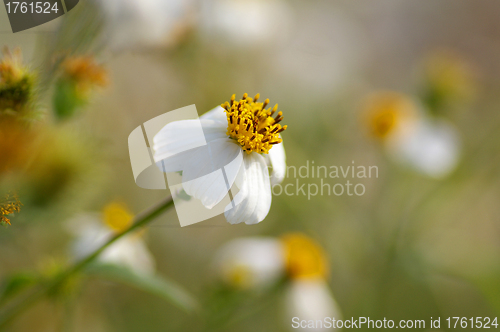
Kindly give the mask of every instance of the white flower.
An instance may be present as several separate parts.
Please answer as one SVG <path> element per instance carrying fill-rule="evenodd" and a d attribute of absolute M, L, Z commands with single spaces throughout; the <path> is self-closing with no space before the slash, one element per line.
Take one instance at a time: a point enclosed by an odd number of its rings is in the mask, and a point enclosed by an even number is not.
<path fill-rule="evenodd" d="M 460 142 L 458 132 L 443 120 L 439 120 L 427 117 L 421 106 L 411 98 L 402 94 L 388 91 L 375 93 L 368 98 L 365 105 L 368 117 L 368 125 L 372 135 L 382 142 L 392 158 L 398 162 L 409 166 L 420 172 L 435 178 L 441 178 L 449 174 L 458 164 L 460 152 Z"/>
<path fill-rule="evenodd" d="M 110 217 L 105 215 L 111 211 L 106 209 L 102 215 L 98 214 L 87 214 L 81 215 L 69 221 L 67 227 L 70 232 L 75 235 L 76 239 L 71 246 L 71 254 L 76 259 L 82 259 L 93 252 L 100 247 L 115 234 L 117 230 L 117 226 L 122 227 L 127 225 L 128 221 L 122 224 L 116 222 L 116 218 L 111 225 L 106 220 Z M 118 240 L 103 251 L 98 257 L 99 262 L 114 264 L 124 266 L 138 273 L 152 274 L 155 270 L 155 263 L 154 259 L 140 236 L 136 234 L 131 234 Z M 109 204 L 107 208 L 115 209 L 119 206 Z M 127 217 L 125 214 L 121 214 L 118 218 Z"/>
<path fill-rule="evenodd" d="M 460 148 L 458 135 L 455 129 L 443 121 L 429 120 L 422 120 L 417 123 L 412 131 L 407 135 L 401 138 L 396 144 L 389 146 L 391 152 L 394 158 L 409 165 L 417 170 L 434 178 L 440 178 L 444 177 L 454 170 L 459 160 Z"/>
<path fill-rule="evenodd" d="M 220 249 L 215 257 L 215 268 L 218 274 L 222 277 L 223 281 L 238 288 L 264 288 L 273 285 L 285 272 L 285 253 L 283 245 L 278 239 L 261 237 L 249 238 L 236 239 L 226 244 Z"/>
<path fill-rule="evenodd" d="M 315 279 L 300 279 L 292 281 L 288 286 L 286 293 L 286 299 L 287 322 L 290 322 L 294 317 L 298 317 L 302 321 L 313 322 L 315 327 L 318 321 L 324 322 L 324 318 L 329 318 L 342 319 L 341 313 L 338 305 L 333 297 L 329 288 L 325 281 L 319 277 Z M 332 327 L 318 326 L 318 328 L 306 328 L 303 330 L 324 331 L 332 329 Z"/>
<path fill-rule="evenodd" d="M 105 41 L 110 48 L 117 50 L 139 46 L 155 46 L 168 43 L 170 39 L 174 39 L 186 23 L 186 18 L 192 1 L 172 0 L 94 0 L 102 12 L 105 23 L 105 33 L 107 33 L 108 40 Z"/>
<path fill-rule="evenodd" d="M 285 301 L 286 323 L 290 327 L 290 320 L 297 316 L 300 320 L 313 321 L 315 325 L 318 320 L 324 321 L 324 317 L 341 319 L 341 312 L 338 305 L 333 297 L 326 280 L 328 269 L 326 254 L 321 246 L 315 241 L 302 233 L 290 233 L 279 238 L 257 237 L 242 238 L 233 240 L 221 247 L 215 256 L 214 266 L 218 275 L 226 284 L 238 288 L 257 290 L 269 289 L 273 286 L 285 284 Z M 280 279 L 286 283 L 279 283 Z"/>
<path fill-rule="evenodd" d="M 281 278 L 287 277 L 291 280 L 314 279 L 325 279 L 328 272 L 328 266 L 326 255 L 320 245 L 312 239 L 302 233 L 289 233 L 279 238 L 263 237 L 249 237 L 232 240 L 220 248 L 215 256 L 215 267 L 219 275 L 225 282 L 236 286 L 257 288 L 270 285 L 277 282 Z"/>
<path fill-rule="evenodd" d="M 232 224 L 242 223 L 253 224 L 260 222 L 267 216 L 271 205 L 271 186 L 282 181 L 286 171 L 285 154 L 280 134 L 286 127 L 279 124 L 283 118 L 281 111 L 273 118 L 278 106 L 266 109 L 269 100 L 258 102 L 259 94 L 254 98 L 249 98 L 246 93 L 240 101 L 235 101 L 234 94 L 231 101 L 215 108 L 198 119 L 178 121 L 167 124 L 154 138 L 154 161 L 166 172 L 182 171 L 182 186 L 187 194 L 199 200 L 206 208 L 211 209 L 227 195 L 230 188 L 234 185 L 239 189 L 232 202 L 225 207 L 225 216 L 228 222 Z M 269 166 L 273 168 L 269 174 Z"/>

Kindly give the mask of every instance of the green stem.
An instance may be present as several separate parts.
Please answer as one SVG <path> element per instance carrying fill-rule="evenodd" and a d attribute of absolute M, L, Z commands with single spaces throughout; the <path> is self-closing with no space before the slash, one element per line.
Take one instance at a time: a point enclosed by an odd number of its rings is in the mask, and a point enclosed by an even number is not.
<path fill-rule="evenodd" d="M 50 282 L 40 287 L 27 296 L 10 307 L 0 312 L 0 330 L 7 325 L 19 314 L 36 303 L 48 294 L 59 287 L 72 276 L 82 270 L 92 262 L 109 246 L 124 236 L 146 225 L 164 212 L 173 205 L 173 201 L 172 197 L 168 197 L 157 204 L 137 215 L 129 228 L 115 235 L 99 248 L 78 262 L 68 268 L 68 269 L 57 276 Z"/>

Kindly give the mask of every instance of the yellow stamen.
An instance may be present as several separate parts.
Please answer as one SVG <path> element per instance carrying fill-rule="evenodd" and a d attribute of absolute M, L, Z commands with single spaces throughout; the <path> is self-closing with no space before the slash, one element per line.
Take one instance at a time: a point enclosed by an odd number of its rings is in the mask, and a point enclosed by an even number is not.
<path fill-rule="evenodd" d="M 282 112 L 279 112 L 275 118 L 271 118 L 279 106 L 276 104 L 272 110 L 265 108 L 269 102 L 268 98 L 262 103 L 257 102 L 261 94 L 257 94 L 252 100 L 246 92 L 240 101 L 235 101 L 235 95 L 231 96 L 231 101 L 221 105 L 225 110 L 228 122 L 227 135 L 231 138 L 236 140 L 249 155 L 251 152 L 264 153 L 268 154 L 273 145 L 281 143 L 282 139 L 279 137 L 279 133 L 286 130 L 287 126 L 282 126 L 278 123 L 283 120 Z"/>
<path fill-rule="evenodd" d="M 300 233 L 293 233 L 284 236 L 282 240 L 285 245 L 286 255 L 286 266 L 289 277 L 293 279 L 314 278 L 326 278 L 328 271 L 328 265 L 326 255 L 320 245 L 310 238 Z"/>
<path fill-rule="evenodd" d="M 118 232 L 122 231 L 126 229 L 131 225 L 133 220 L 133 216 L 126 206 L 120 203 L 113 202 L 115 203 L 110 203 L 105 206 L 103 210 L 105 224 L 115 231 Z"/>
<path fill-rule="evenodd" d="M 4 223 L 10 225 L 10 221 L 11 220 L 6 217 L 7 216 L 16 212 L 20 212 L 20 207 L 23 205 L 19 200 L 16 194 L 12 194 L 8 193 L 5 197 L 2 203 L 0 203 L 0 224 Z"/>

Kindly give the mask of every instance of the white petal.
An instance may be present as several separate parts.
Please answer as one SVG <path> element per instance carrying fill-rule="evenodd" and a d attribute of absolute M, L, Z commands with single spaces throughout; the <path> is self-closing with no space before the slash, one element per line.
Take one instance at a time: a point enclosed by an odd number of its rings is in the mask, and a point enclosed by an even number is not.
<path fill-rule="evenodd" d="M 227 128 L 227 117 L 225 111 L 221 106 L 218 106 L 213 109 L 200 116 L 200 119 L 213 120 L 218 122 L 222 122 Z"/>
<path fill-rule="evenodd" d="M 112 235 L 111 230 L 100 223 L 98 217 L 95 219 L 90 219 L 86 216 L 73 219 L 75 221 L 82 221 L 82 223 L 78 225 L 72 221 L 70 225 L 75 224 L 76 227 L 72 227 L 69 231 L 77 236 L 71 246 L 71 253 L 76 259 L 80 259 L 86 256 L 96 250 L 108 240 Z"/>
<path fill-rule="evenodd" d="M 103 217 L 98 214 L 80 215 L 68 222 L 68 230 L 77 237 L 71 246 L 71 252 L 75 259 L 82 259 L 99 248 L 114 235 L 113 231 L 102 223 L 99 219 Z M 128 267 L 134 271 L 144 273 L 153 273 L 155 268 L 155 263 L 152 256 L 142 240 L 133 235 L 120 239 L 104 250 L 98 258 L 99 261 Z"/>
<path fill-rule="evenodd" d="M 227 138 L 210 141 L 204 149 L 199 148 L 186 162 L 182 177 L 183 187 L 187 194 L 200 200 L 205 207 L 211 209 L 225 197 L 235 180 L 241 167 L 243 159 L 243 153 L 241 147 L 232 140 Z M 227 178 L 227 184 L 224 174 Z"/>
<path fill-rule="evenodd" d="M 443 122 L 439 122 L 421 121 L 418 125 L 413 133 L 401 141 L 394 147 L 393 152 L 396 158 L 422 172 L 430 176 L 437 178 L 443 177 L 450 173 L 457 165 L 459 158 L 459 138 L 454 128 Z"/>
<path fill-rule="evenodd" d="M 79 237 L 90 229 L 96 229 L 97 226 L 102 226 L 100 221 L 101 217 L 101 214 L 96 212 L 88 213 L 80 213 L 69 219 L 65 222 L 64 227 L 69 234 Z"/>
<path fill-rule="evenodd" d="M 251 237 L 232 240 L 219 249 L 215 257 L 214 266 L 217 273 L 221 276 L 223 280 L 235 286 L 255 288 L 267 287 L 272 285 L 278 281 L 284 274 L 285 270 L 285 251 L 282 242 L 274 238 L 258 237 Z M 234 278 L 235 274 L 240 274 L 245 273 L 239 280 Z M 233 284 L 240 282 L 244 284 Z"/>
<path fill-rule="evenodd" d="M 100 255 L 99 260 L 106 263 L 110 263 L 124 266 L 138 273 L 152 274 L 155 270 L 155 263 L 154 259 L 142 240 L 132 235 L 119 240 L 108 248 Z"/>
<path fill-rule="evenodd" d="M 163 127 L 155 136 L 153 140 L 155 153 L 161 155 L 163 154 L 168 157 L 177 153 L 205 145 L 206 143 L 215 139 L 226 137 L 226 127 L 221 126 L 221 124 L 213 120 L 192 119 L 172 122 Z"/>
<path fill-rule="evenodd" d="M 286 174 L 286 157 L 284 148 L 283 143 L 275 145 L 270 149 L 268 154 L 270 162 L 272 167 L 271 176 L 271 186 L 278 184 L 282 182 Z"/>
<path fill-rule="evenodd" d="M 221 125 L 221 123 L 211 120 L 201 120 L 195 119 L 191 120 L 176 121 L 168 124 L 159 131 L 154 138 L 154 159 L 157 164 L 161 161 L 164 161 L 165 172 L 181 171 L 183 167 L 183 162 L 191 157 L 192 152 L 197 148 L 206 146 L 207 142 L 226 137 L 226 127 Z"/>
<path fill-rule="evenodd" d="M 342 318 L 340 310 L 338 305 L 332 296 L 329 288 L 325 281 L 321 279 L 301 279 L 292 281 L 287 290 L 286 299 L 286 306 L 288 318 L 298 317 L 302 320 L 317 322 L 318 320 L 323 321 L 325 317 L 335 318 L 337 320 Z M 319 325 L 317 329 L 312 329 L 315 331 L 327 331 L 331 329 L 324 326 L 322 329 Z"/>
<path fill-rule="evenodd" d="M 259 154 L 255 153 L 244 154 L 243 161 L 244 163 L 240 170 L 236 183 L 240 190 L 233 200 L 225 209 L 225 216 L 228 222 L 232 224 L 237 224 L 243 222 L 247 224 L 253 224 L 258 223 L 266 217 L 270 209 L 272 199 L 269 175 L 265 158 Z"/>
<path fill-rule="evenodd" d="M 185 167 L 186 163 L 193 155 L 200 148 L 197 148 L 182 152 L 181 152 L 169 157 L 156 161 L 156 165 L 161 171 L 165 173 L 182 171 Z M 157 155 L 155 153 L 155 161 Z"/>

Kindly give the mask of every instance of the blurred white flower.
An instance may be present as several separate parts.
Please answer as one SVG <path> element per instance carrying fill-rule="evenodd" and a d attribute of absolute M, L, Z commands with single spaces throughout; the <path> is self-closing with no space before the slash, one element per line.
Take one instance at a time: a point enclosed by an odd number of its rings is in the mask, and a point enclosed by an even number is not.
<path fill-rule="evenodd" d="M 190 26 L 189 17 L 192 1 L 174 0 L 93 0 L 98 6 L 102 12 L 105 21 L 104 26 L 107 37 L 106 43 L 112 50 L 145 46 L 159 46 L 171 44 Z"/>
<path fill-rule="evenodd" d="M 435 178 L 441 178 L 447 176 L 458 164 L 460 152 L 460 139 L 457 131 L 443 120 L 431 119 L 422 111 L 422 107 L 409 97 L 399 93 L 387 91 L 372 94 L 365 102 L 367 125 L 372 136 L 380 140 L 392 158 L 398 162 L 409 166 L 422 173 Z"/>
<path fill-rule="evenodd" d="M 248 237 L 232 240 L 220 248 L 215 256 L 215 267 L 222 278 L 230 284 L 249 286 L 260 286 L 274 283 L 285 276 L 292 280 L 326 279 L 328 271 L 327 260 L 324 251 L 319 244 L 307 236 L 300 233 L 290 233 L 279 238 L 265 237 Z"/>
<path fill-rule="evenodd" d="M 226 283 L 237 288 L 266 288 L 273 284 L 284 275 L 285 267 L 285 253 L 283 245 L 278 239 L 261 237 L 247 238 L 236 239 L 226 244 L 220 249 L 215 257 L 214 264 L 216 271 Z"/>
<path fill-rule="evenodd" d="M 242 223 L 251 224 L 259 223 L 266 217 L 270 209 L 272 199 L 271 192 L 271 185 L 282 181 L 286 171 L 285 154 L 280 133 L 286 129 L 279 124 L 283 118 L 281 111 L 273 118 L 278 106 L 266 110 L 269 100 L 258 102 L 259 95 L 249 99 L 246 93 L 240 101 L 236 101 L 233 94 L 231 101 L 215 108 L 198 119 L 178 121 L 167 124 L 154 138 L 154 160 L 164 172 L 182 171 L 182 186 L 187 194 L 199 200 L 206 208 L 211 209 L 219 203 L 228 193 L 234 183 L 239 189 L 232 202 L 225 207 L 225 216 L 228 222 L 232 224 Z M 273 166 L 270 175 L 268 166 Z"/>
<path fill-rule="evenodd" d="M 323 322 L 325 318 L 330 317 L 328 318 L 342 319 L 339 307 L 332 295 L 328 286 L 324 280 L 320 278 L 312 278 L 308 279 L 301 279 L 292 281 L 287 287 L 285 301 L 288 323 L 292 318 L 297 317 L 301 320 L 312 321 L 316 324 L 318 320 Z M 332 327 L 318 326 L 318 328 L 306 328 L 307 330 L 320 331 L 326 331 L 332 329 Z"/>
<path fill-rule="evenodd" d="M 87 214 L 81 215 L 73 219 L 68 222 L 68 229 L 76 238 L 71 247 L 71 252 L 75 259 L 81 259 L 93 252 L 101 246 L 115 234 L 120 231 L 128 227 L 132 221 L 132 215 L 120 204 L 112 203 L 106 206 L 102 214 Z M 124 237 L 108 247 L 99 255 L 98 259 L 100 262 L 114 264 L 124 266 L 138 273 L 152 274 L 155 270 L 155 262 L 153 257 L 147 248 L 141 236 L 137 234 L 132 234 Z"/>
<path fill-rule="evenodd" d="M 429 120 L 420 120 L 415 126 L 414 130 L 408 135 L 402 137 L 400 141 L 390 146 L 390 151 L 394 158 L 409 165 L 417 170 L 434 178 L 440 178 L 444 177 L 454 170 L 459 160 L 460 150 L 459 137 L 455 128 L 443 121 Z"/>
<path fill-rule="evenodd" d="M 242 45 L 252 45 L 259 43 L 281 40 L 288 34 L 292 20 L 292 13 L 286 1 L 280 0 L 207 0 L 202 2 L 201 20 L 202 28 L 202 32 L 211 36 L 216 35 L 226 38 L 235 43 Z"/>
<path fill-rule="evenodd" d="M 297 317 L 301 320 L 323 320 L 327 317 L 341 320 L 341 311 L 332 295 L 326 280 L 328 272 L 328 263 L 324 250 L 316 241 L 301 233 L 290 233 L 279 238 L 263 237 L 251 237 L 232 240 L 220 248 L 215 256 L 214 265 L 217 275 L 227 284 L 235 288 L 262 290 L 279 284 L 279 280 L 286 280 L 285 305 L 287 326 L 292 318 Z"/>

